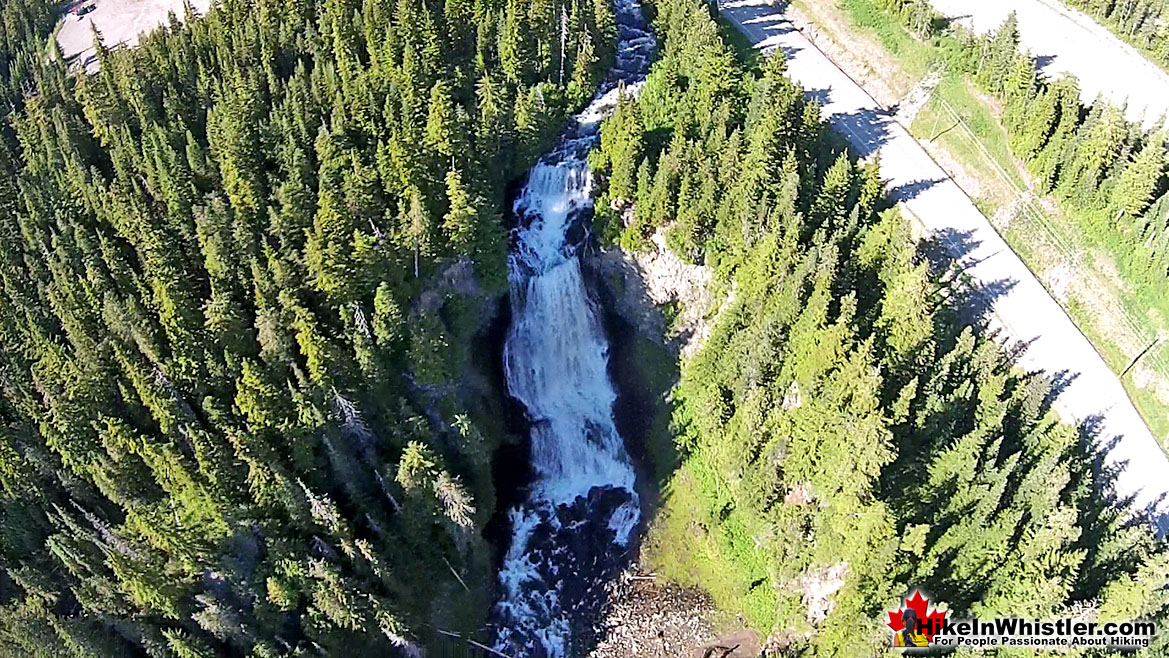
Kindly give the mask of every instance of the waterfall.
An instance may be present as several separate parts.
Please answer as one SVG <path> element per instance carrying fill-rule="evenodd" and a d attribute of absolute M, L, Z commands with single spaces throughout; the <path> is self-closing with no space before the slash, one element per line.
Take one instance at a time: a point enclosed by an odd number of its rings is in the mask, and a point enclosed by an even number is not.
<path fill-rule="evenodd" d="M 523 405 L 531 422 L 532 467 L 535 477 L 524 502 L 509 511 L 511 543 L 499 575 L 501 595 L 492 613 L 498 651 L 514 656 L 551 658 L 572 655 L 575 623 L 588 621 L 603 602 L 603 583 L 618 569 L 641 516 L 634 472 L 612 414 L 616 393 L 607 373 L 608 341 L 585 285 L 578 253 L 582 244 L 569 238 L 570 228 L 590 215 L 592 178 L 584 157 L 597 140 L 600 122 L 615 106 L 619 93 L 635 93 L 643 81 L 655 43 L 636 0 L 616 0 L 619 45 L 615 65 L 593 101 L 570 124 L 555 149 L 535 164 L 513 206 L 519 221 L 509 259 L 509 282 L 512 319 L 504 347 L 504 367 L 509 393 Z"/>

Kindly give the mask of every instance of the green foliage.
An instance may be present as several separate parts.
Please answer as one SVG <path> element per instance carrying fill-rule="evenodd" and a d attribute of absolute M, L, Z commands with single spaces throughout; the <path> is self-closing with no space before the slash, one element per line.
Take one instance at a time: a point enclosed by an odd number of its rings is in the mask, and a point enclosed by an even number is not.
<path fill-rule="evenodd" d="M 978 39 L 960 27 L 927 43 L 917 41 L 904 29 L 887 29 L 898 20 L 893 13 L 875 12 L 871 0 L 846 0 L 842 6 L 854 26 L 879 35 L 909 79 L 925 75 L 924 61 L 947 72 L 914 122 L 913 133 L 921 139 L 935 139 L 982 183 L 976 202 L 988 216 L 998 211 L 1018 210 L 1012 202 L 1024 186 L 1044 196 L 1054 190 L 1063 174 L 1078 180 L 1053 191 L 1066 196 L 1054 214 L 1035 204 L 1025 204 L 1021 211 L 1028 221 L 1014 222 L 1005 237 L 1034 270 L 1051 270 L 1057 258 L 1069 259 L 1074 252 L 1095 251 L 1102 257 L 1076 264 L 1077 277 L 1083 275 L 1098 282 L 1089 288 L 1102 290 L 1128 318 L 1127 328 L 1150 337 L 1162 331 L 1166 307 L 1162 290 L 1166 276 L 1164 212 L 1169 181 L 1156 165 L 1158 151 L 1143 148 L 1161 137 L 1129 124 L 1126 139 L 1130 143 L 1111 172 L 1101 180 L 1082 179 L 1068 166 L 1077 130 L 1094 109 L 1082 107 L 1076 80 L 1066 75 L 1050 81 L 1035 74 L 1035 60 L 1016 53 L 996 88 L 991 74 L 975 75 L 990 58 L 992 38 Z M 1135 353 L 1127 351 L 1115 329 L 1114 314 L 1099 314 L 1073 294 L 1065 306 L 1116 373 L 1127 367 Z M 1149 388 L 1126 377 L 1122 383 L 1152 431 L 1163 443 L 1169 429 L 1168 409 Z M 1141 361 L 1162 372 L 1155 349 Z M 999 90 L 992 101 L 978 92 L 993 87 Z M 1036 176 L 1024 182 L 1021 163 Z M 964 125 L 951 131 L 945 129 L 960 117 Z"/>
<path fill-rule="evenodd" d="M 1068 0 L 1067 4 L 1084 12 L 1106 26 L 1118 36 L 1142 51 L 1151 59 L 1162 67 L 1169 69 L 1169 25 L 1166 21 L 1169 16 L 1169 4 L 1163 0 L 1130 0 L 1126 2 L 1117 2 L 1110 0 Z"/>
<path fill-rule="evenodd" d="M 903 24 L 907 28 L 920 39 L 927 40 L 935 35 L 944 23 L 944 17 L 934 10 L 928 0 L 876 0 L 877 4 L 883 9 L 897 16 Z"/>
<path fill-rule="evenodd" d="M 753 71 L 704 78 L 702 72 L 721 70 L 726 52 L 701 2 L 662 0 L 655 5 L 665 50 L 636 102 L 643 133 L 629 135 L 629 106 L 601 129 L 612 131 L 594 156 L 603 193 L 633 216 L 619 239 L 633 245 L 661 227 L 680 256 L 712 265 L 733 291 L 700 351 L 684 367 L 674 396 L 674 432 L 683 463 L 667 486 L 668 496 L 646 542 L 651 566 L 679 582 L 706 587 L 719 603 L 765 633 L 809 638 L 790 650 L 807 655 L 876 655 L 889 645 L 883 612 L 911 585 L 935 593 L 961 614 L 1019 612 L 1040 617 L 1064 614 L 1093 599 L 1102 610 L 1139 609 L 1146 615 L 1164 616 L 1167 602 L 1141 582 L 1164 587 L 1163 552 L 1147 529 L 1099 496 L 1110 477 L 1092 467 L 1101 457 L 1049 411 L 1049 383 L 1018 372 L 996 342 L 961 324 L 943 300 L 954 294 L 932 277 L 898 213 L 880 210 L 880 170 L 832 151 L 822 137 L 818 111 L 786 77 L 779 54 Z M 1036 97 L 1033 69 L 1016 65 L 1009 33 L 998 40 L 1011 98 Z M 1113 131 L 1100 127 L 1097 146 L 1082 152 L 1080 170 L 1108 177 L 1107 153 Z M 1057 108 L 1035 131 L 1054 134 L 1061 119 Z M 1146 177 L 1127 177 L 1126 188 L 1139 190 Z M 631 192 L 628 171 L 639 171 Z"/>
<path fill-rule="evenodd" d="M 996 96 L 1004 104 L 1003 123 L 1010 136 L 1010 146 L 1038 178 L 1041 192 L 1052 191 L 1083 217 L 1091 233 L 1116 250 L 1139 286 L 1161 285 L 1169 275 L 1169 252 L 1163 237 L 1169 229 L 1169 219 L 1154 203 L 1169 192 L 1165 135 L 1159 131 L 1145 131 L 1125 119 L 1123 108 L 1101 99 L 1090 107 L 1082 107 L 1075 78 L 1064 77 L 1052 82 L 1037 78 L 1032 56 L 1019 51 L 1017 25 L 1013 13 L 1000 29 L 989 35 L 967 39 L 965 48 L 976 82 L 986 91 Z"/>
<path fill-rule="evenodd" d="M 398 655 L 429 639 L 435 618 L 459 633 L 476 631 L 486 613 L 488 553 L 480 534 L 494 500 L 489 457 L 502 431 L 472 384 L 472 344 L 505 282 L 504 189 L 555 136 L 564 115 L 589 97 L 612 58 L 616 31 L 612 9 L 603 0 L 524 2 L 383 0 L 228 0 L 145 36 L 136 48 L 108 49 L 95 33 L 98 70 L 90 75 L 45 52 L 56 11 L 47 1 L 15 0 L 0 8 L 0 90 L 10 111 L 0 137 L 0 510 L 0 656 Z"/>

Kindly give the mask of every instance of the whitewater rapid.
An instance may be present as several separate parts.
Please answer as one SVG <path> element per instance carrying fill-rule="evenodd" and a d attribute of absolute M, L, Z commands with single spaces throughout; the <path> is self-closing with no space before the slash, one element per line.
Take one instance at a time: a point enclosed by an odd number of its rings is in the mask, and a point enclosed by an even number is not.
<path fill-rule="evenodd" d="M 641 516 L 634 471 L 612 415 L 616 394 L 608 375 L 608 341 L 582 275 L 579 253 L 586 231 L 574 230 L 590 217 L 592 176 L 584 158 L 598 139 L 600 121 L 613 110 L 620 93 L 635 94 L 645 77 L 655 42 L 636 0 L 616 0 L 619 45 L 614 67 L 589 106 L 575 117 L 553 151 L 543 157 L 531 171 L 512 208 L 519 220 L 509 258 L 509 286 L 512 320 L 504 346 L 504 369 L 509 393 L 524 406 L 531 424 L 530 439 L 534 480 L 523 503 L 509 511 L 510 545 L 499 575 L 501 594 L 493 610 L 496 649 L 510 656 L 559 658 L 573 655 L 576 628 L 586 623 L 603 603 L 603 583 L 617 571 Z"/>

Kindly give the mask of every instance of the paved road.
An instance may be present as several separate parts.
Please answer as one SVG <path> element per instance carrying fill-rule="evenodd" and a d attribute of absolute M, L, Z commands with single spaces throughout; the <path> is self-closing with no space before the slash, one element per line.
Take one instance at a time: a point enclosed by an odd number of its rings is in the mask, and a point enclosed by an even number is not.
<path fill-rule="evenodd" d="M 1162 532 L 1169 531 L 1169 461 L 1136 411 L 1116 377 L 1060 307 L 993 228 L 988 220 L 902 126 L 898 124 L 867 94 L 784 18 L 782 9 L 758 0 L 722 0 L 722 13 L 762 50 L 780 49 L 787 55 L 789 75 L 823 103 L 824 116 L 865 156 L 879 151 L 882 173 L 889 182 L 890 193 L 927 232 L 939 238 L 982 294 L 980 304 L 993 329 L 1001 330 L 1007 338 L 1027 345 L 1018 364 L 1029 371 L 1046 371 L 1061 389 L 1054 403 L 1057 412 L 1068 422 L 1085 423 L 1097 429 L 1100 440 L 1112 443 L 1106 459 L 1122 469 L 1116 483 L 1117 494 L 1150 511 Z"/>
<path fill-rule="evenodd" d="M 1169 111 L 1169 75 L 1103 27 L 1081 12 L 1069 9 L 1057 0 L 930 0 L 937 11 L 980 33 L 997 29 L 1012 11 L 1016 12 L 1022 46 L 1038 59 L 1040 70 L 1053 78 L 1062 73 L 1072 73 L 1080 80 L 1082 99 L 1091 103 L 1101 94 L 1119 104 L 1127 102 L 1127 115 L 1132 120 L 1143 120 L 1148 126 Z"/>

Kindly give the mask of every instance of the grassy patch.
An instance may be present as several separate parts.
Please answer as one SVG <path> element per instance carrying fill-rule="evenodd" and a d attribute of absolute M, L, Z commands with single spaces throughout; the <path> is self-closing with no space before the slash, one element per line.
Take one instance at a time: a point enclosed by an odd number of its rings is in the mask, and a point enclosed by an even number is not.
<path fill-rule="evenodd" d="M 1137 386 L 1130 377 L 1124 377 L 1121 382 L 1137 409 L 1146 421 L 1154 435 L 1160 442 L 1163 448 L 1169 451 L 1169 409 L 1156 394 L 1146 388 Z"/>
<path fill-rule="evenodd" d="M 981 99 L 963 75 L 948 75 L 938 85 L 928 102 L 917 115 L 910 129 L 914 137 L 938 145 L 962 165 L 966 172 L 978 181 L 978 190 L 967 189 L 981 209 L 993 213 L 1011 202 L 1026 185 L 1011 155 L 1007 133 L 1002 127 L 993 108 Z"/>
<path fill-rule="evenodd" d="M 770 586 L 769 570 L 760 551 L 750 550 L 755 544 L 738 512 L 730 511 L 725 518 L 711 511 L 711 501 L 719 498 L 717 492 L 710 491 L 692 465 L 688 464 L 680 469 L 670 483 L 662 509 L 644 543 L 645 560 L 654 571 L 673 582 L 706 590 L 719 608 L 742 618 L 748 626 L 766 634 L 772 629 L 776 616 L 776 595 Z"/>
<path fill-rule="evenodd" d="M 924 76 L 934 64 L 935 53 L 930 46 L 916 39 L 905 30 L 897 19 L 891 16 L 874 3 L 867 0 L 839 0 L 838 6 L 844 10 L 853 24 L 871 33 L 888 52 L 898 58 L 909 74 L 915 77 Z"/>
<path fill-rule="evenodd" d="M 1095 314 L 1080 301 L 1072 298 L 1066 306 L 1069 314 L 1096 348 L 1111 370 L 1119 374 L 1130 364 L 1132 358 L 1117 347 L 1115 343 L 1096 329 Z M 1169 436 L 1169 408 L 1149 389 L 1137 385 L 1131 372 L 1120 380 L 1130 398 L 1152 432 L 1166 447 L 1165 437 Z M 1159 372 L 1164 370 L 1154 362 L 1143 360 L 1140 363 L 1148 365 Z M 1151 359 L 1156 359 L 1159 355 L 1154 353 Z"/>
<path fill-rule="evenodd" d="M 664 486 L 678 466 L 676 451 L 670 425 L 671 407 L 665 400 L 678 378 L 678 362 L 669 349 L 634 332 L 632 339 L 632 362 L 639 372 L 639 377 L 648 397 L 657 402 L 650 407 L 651 414 L 644 432 L 645 449 L 649 457 L 654 480 L 659 487 Z"/>
<path fill-rule="evenodd" d="M 936 88 L 931 101 L 936 101 L 947 113 L 951 111 L 961 118 L 965 128 L 977 136 L 977 143 L 969 148 L 970 158 L 975 159 L 978 154 L 986 152 L 995 165 L 995 169 L 1019 189 L 1024 189 L 1026 184 L 1013 157 L 1010 147 L 1008 134 L 999 121 L 997 111 L 983 100 L 969 81 L 961 77 L 952 75 L 946 77 Z M 970 135 L 959 129 L 958 134 Z"/>

